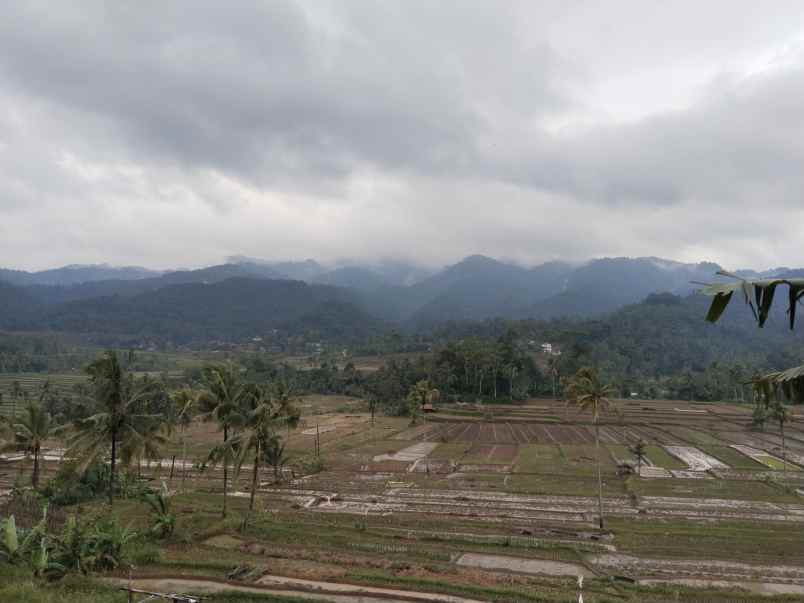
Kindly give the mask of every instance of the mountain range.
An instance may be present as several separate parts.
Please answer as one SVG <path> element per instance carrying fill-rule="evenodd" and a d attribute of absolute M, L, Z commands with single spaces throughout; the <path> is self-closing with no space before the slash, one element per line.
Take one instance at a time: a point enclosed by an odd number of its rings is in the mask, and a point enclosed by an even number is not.
<path fill-rule="evenodd" d="M 118 338 L 168 336 L 176 340 L 243 339 L 275 328 L 289 333 L 312 330 L 339 340 L 354 339 L 384 325 L 423 330 L 448 321 L 516 318 L 588 317 L 607 313 L 661 291 L 684 296 L 695 290 L 694 281 L 714 281 L 720 266 L 711 262 L 683 263 L 653 257 L 596 259 L 579 265 L 556 261 L 527 268 L 476 254 L 436 272 L 400 262 L 326 266 L 315 261 L 271 262 L 240 256 L 228 258 L 224 264 L 193 270 L 155 271 L 137 267 L 115 267 L 107 265 L 68 266 L 35 273 L 0 268 L 0 329 L 49 330 L 88 333 Z M 799 274 L 803 271 L 780 268 L 763 272 L 742 269 L 741 275 Z"/>

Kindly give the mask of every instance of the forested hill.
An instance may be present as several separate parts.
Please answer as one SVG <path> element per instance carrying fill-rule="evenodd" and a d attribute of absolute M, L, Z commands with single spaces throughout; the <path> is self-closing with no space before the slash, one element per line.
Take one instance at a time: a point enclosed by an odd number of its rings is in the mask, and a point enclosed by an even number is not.
<path fill-rule="evenodd" d="M 470 338 L 495 339 L 512 330 L 522 340 L 534 342 L 537 347 L 542 342 L 551 342 L 562 351 L 561 361 L 567 371 L 586 365 L 597 366 L 613 377 L 667 376 L 704 371 L 714 363 L 741 367 L 746 371 L 757 369 L 779 369 L 804 363 L 804 332 L 788 330 L 785 312 L 777 307 L 764 328 L 758 328 L 749 309 L 739 302 L 732 304 L 718 323 L 712 324 L 704 320 L 710 299 L 699 294 L 682 297 L 669 294 L 652 294 L 641 303 L 629 305 L 602 317 L 591 319 L 571 319 L 464 322 L 447 323 L 435 331 L 434 339 L 446 341 Z"/>
<path fill-rule="evenodd" d="M 13 312 L 0 316 L 0 328 L 54 331 L 85 334 L 98 344 L 109 345 L 140 344 L 145 342 L 189 344 L 213 341 L 242 341 L 271 334 L 306 334 L 311 338 L 346 341 L 361 339 L 381 329 L 381 324 L 362 309 L 357 298 L 348 291 L 331 286 L 311 285 L 298 281 L 257 279 L 237 277 L 210 284 L 196 283 L 172 285 L 130 296 L 115 295 L 50 305 L 32 306 L 19 313 Z M 17 289 L 15 295 L 25 295 L 24 291 Z"/>
<path fill-rule="evenodd" d="M 132 269 L 97 268 L 93 269 L 66 268 L 31 276 L 41 282 L 57 273 L 61 279 L 116 274 L 121 278 L 57 285 L 8 285 L 0 272 L 0 330 L 75 332 L 98 344 L 201 344 L 217 341 L 237 343 L 271 335 L 276 339 L 299 337 L 308 342 L 357 343 L 385 333 L 391 328 L 427 338 L 448 321 L 480 321 L 492 319 L 547 325 L 547 331 L 588 332 L 591 344 L 605 340 L 607 363 L 626 355 L 631 363 L 647 362 L 652 352 L 646 348 L 636 360 L 632 340 L 646 346 L 671 339 L 664 362 L 679 365 L 673 354 L 687 358 L 686 362 L 704 362 L 707 354 L 714 357 L 717 341 L 729 341 L 719 349 L 726 357 L 738 348 L 742 357 L 763 355 L 753 350 L 754 343 L 761 349 L 775 335 L 789 342 L 789 334 L 777 334 L 771 326 L 759 333 L 750 326 L 749 313 L 729 308 L 741 316 L 738 336 L 731 335 L 729 318 L 715 328 L 703 323 L 707 300 L 686 297 L 694 287 L 690 281 L 713 280 L 718 266 L 709 263 L 685 264 L 653 258 L 605 258 L 574 266 L 558 261 L 527 268 L 475 255 L 411 284 L 398 284 L 412 272 L 396 266 L 397 276 L 368 267 L 346 267 L 328 272 L 315 262 L 269 264 L 243 261 L 194 270 L 176 271 L 155 275 Z M 283 278 L 284 271 L 308 277 L 312 282 Z M 669 291 L 685 298 L 651 296 L 655 291 Z M 708 336 L 715 338 L 714 343 L 700 340 Z M 544 334 L 546 342 L 557 336 Z"/>
<path fill-rule="evenodd" d="M 508 319 L 597 316 L 641 300 L 651 293 L 667 291 L 678 295 L 688 295 L 694 288 L 692 282 L 716 280 L 719 266 L 712 263 L 683 263 L 655 258 L 600 258 L 578 265 L 555 261 L 528 268 L 475 254 L 434 273 L 403 264 L 351 265 L 328 268 L 314 261 L 269 263 L 245 258 L 231 258 L 228 263 L 199 269 L 153 273 L 144 269 L 101 266 L 74 266 L 33 273 L 0 269 L 0 280 L 22 288 L 34 303 L 55 306 L 66 303 L 112 296 L 129 297 L 142 296 L 172 285 L 189 284 L 214 284 L 233 278 L 303 281 L 309 285 L 328 285 L 350 290 L 353 301 L 358 299 L 368 313 L 407 328 L 431 328 L 448 320 L 480 320 L 497 317 Z M 752 271 L 743 271 L 748 277 L 760 274 Z M 768 273 L 784 272 L 790 269 L 779 268 Z"/>

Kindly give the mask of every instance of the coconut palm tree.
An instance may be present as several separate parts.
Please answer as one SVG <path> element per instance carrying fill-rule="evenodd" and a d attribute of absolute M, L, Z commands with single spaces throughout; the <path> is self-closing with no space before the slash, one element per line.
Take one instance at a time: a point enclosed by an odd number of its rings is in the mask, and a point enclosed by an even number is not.
<path fill-rule="evenodd" d="M 791 417 L 790 413 L 787 407 L 781 399 L 775 399 L 770 406 L 770 417 L 779 423 L 782 447 L 783 472 L 787 471 L 786 447 L 784 427 L 785 423 L 789 421 Z"/>
<path fill-rule="evenodd" d="M 567 390 L 568 398 L 576 403 L 580 412 L 591 412 L 594 425 L 595 434 L 598 492 L 599 527 L 602 531 L 604 527 L 602 496 L 602 482 L 600 452 L 599 419 L 603 412 L 614 407 L 609 398 L 617 389 L 609 384 L 605 384 L 601 381 L 598 372 L 593 368 L 585 367 L 578 370 L 574 376 L 568 381 Z"/>
<path fill-rule="evenodd" d="M 643 462 L 646 458 L 646 450 L 647 444 L 641 437 L 629 449 L 636 458 L 637 460 L 637 475 L 641 477 L 641 467 Z"/>
<path fill-rule="evenodd" d="M 190 389 L 185 387 L 171 394 L 165 426 L 166 436 L 173 437 L 177 431 L 180 431 L 179 439 L 182 446 L 182 480 L 184 480 L 186 473 L 186 441 L 185 432 L 192 420 L 192 414 L 197 402 L 197 395 Z M 171 459 L 170 478 L 172 480 L 174 472 L 176 455 L 174 454 Z"/>
<path fill-rule="evenodd" d="M 107 351 L 86 368 L 93 391 L 93 414 L 75 422 L 76 432 L 70 442 L 68 454 L 79 459 L 79 468 L 84 468 L 110 453 L 109 504 L 113 506 L 115 481 L 118 461 L 127 466 L 131 461 L 144 456 L 151 458 L 159 457 L 159 447 L 165 440 L 159 433 L 162 423 L 162 416 L 152 404 L 165 396 L 158 382 L 143 378 L 138 379 L 123 366 L 115 351 Z"/>
<path fill-rule="evenodd" d="M 23 451 L 33 459 L 32 487 L 37 488 L 39 484 L 40 468 L 40 457 L 42 445 L 46 440 L 54 438 L 61 432 L 62 428 L 56 425 L 51 415 L 45 411 L 41 404 L 29 402 L 21 415 L 19 415 L 12 421 L 13 441 L 6 444 L 3 448 Z"/>
<path fill-rule="evenodd" d="M 275 482 L 280 481 L 282 468 L 287 464 L 288 458 L 285 452 L 285 445 L 279 436 L 274 436 L 269 442 L 264 451 L 264 457 L 268 465 L 273 468 Z"/>
<path fill-rule="evenodd" d="M 272 442 L 278 439 L 276 432 L 281 427 L 294 425 L 298 422 L 299 414 L 290 402 L 287 396 L 283 396 L 283 388 L 257 385 L 253 385 L 247 388 L 247 392 L 243 399 L 244 405 L 242 411 L 245 419 L 243 432 L 236 437 L 232 444 L 233 449 L 237 451 L 236 474 L 240 472 L 243 462 L 253 452 L 252 482 L 249 506 L 249 514 L 244 522 L 245 527 L 254 507 L 260 464 Z"/>
<path fill-rule="evenodd" d="M 226 518 L 227 510 L 228 468 L 236 455 L 230 438 L 234 430 L 243 423 L 244 397 L 248 391 L 240 376 L 239 369 L 230 364 L 226 365 L 210 366 L 203 368 L 203 379 L 207 389 L 198 396 L 197 402 L 201 418 L 206 421 L 215 421 L 222 431 L 223 441 L 211 450 L 205 463 L 213 466 L 220 463 L 223 467 L 223 499 L 222 516 Z"/>

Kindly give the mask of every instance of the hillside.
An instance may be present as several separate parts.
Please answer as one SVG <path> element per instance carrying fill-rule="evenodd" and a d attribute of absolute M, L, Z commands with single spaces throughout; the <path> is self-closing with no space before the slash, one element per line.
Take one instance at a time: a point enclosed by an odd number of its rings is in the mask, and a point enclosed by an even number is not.
<path fill-rule="evenodd" d="M 476 321 L 491 318 L 514 319 L 544 319 L 558 317 L 597 317 L 642 300 L 651 293 L 664 292 L 685 296 L 695 288 L 692 282 L 716 280 L 717 264 L 708 263 L 687 264 L 655 258 L 601 258 L 579 265 L 551 262 L 528 268 L 476 254 L 432 274 L 404 263 L 352 264 L 331 269 L 313 260 L 273 263 L 241 257 L 230 258 L 229 263 L 193 270 L 183 270 L 152 274 L 137 268 L 89 267 L 66 267 L 40 273 L 0 271 L 0 282 L 16 283 L 16 289 L 7 289 L 0 302 L 6 310 L 3 324 L 42 324 L 40 306 L 49 306 L 47 323 L 87 331 L 86 317 L 117 312 L 127 316 L 134 308 L 151 307 L 151 320 L 170 320 L 176 310 L 156 302 L 169 295 L 162 290 L 179 285 L 210 285 L 237 278 L 278 281 L 292 279 L 307 286 L 338 287 L 349 302 L 375 317 L 407 329 L 430 329 L 447 321 L 465 320 Z M 801 273 L 801 269 L 780 268 L 762 273 Z M 120 278 L 75 282 L 80 278 L 97 278 L 116 273 Z M 58 273 L 60 284 L 40 284 Z M 741 273 L 751 276 L 761 273 L 746 270 Z M 277 290 L 276 295 L 283 296 L 289 292 Z M 206 338 L 208 334 L 199 332 L 199 337 Z"/>
<path fill-rule="evenodd" d="M 105 264 L 95 265 L 70 265 L 57 268 L 33 272 L 0 268 L 0 281 L 18 285 L 72 285 L 97 281 L 116 280 L 134 280 L 157 276 L 161 272 L 134 266 L 116 267 Z"/>
<path fill-rule="evenodd" d="M 206 341 L 240 341 L 275 332 L 318 330 L 322 338 L 333 339 L 363 333 L 368 329 L 380 329 L 380 324 L 361 309 L 349 291 L 333 287 L 307 284 L 299 281 L 258 279 L 238 277 L 208 284 L 196 283 L 171 285 L 129 296 L 115 295 L 37 307 L 35 311 L 18 314 L 24 318 L 14 318 L 16 311 L 4 315 L 0 320 L 0 327 L 45 330 L 85 334 L 100 344 L 153 341 L 185 344 Z M 11 288 L 15 294 L 14 300 L 26 292 L 18 288 Z"/>

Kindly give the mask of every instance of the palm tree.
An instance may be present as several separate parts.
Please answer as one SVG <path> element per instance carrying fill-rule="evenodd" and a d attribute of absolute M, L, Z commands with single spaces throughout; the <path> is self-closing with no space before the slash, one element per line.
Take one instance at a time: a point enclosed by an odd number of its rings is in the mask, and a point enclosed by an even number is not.
<path fill-rule="evenodd" d="M 285 452 L 285 445 L 279 436 L 274 436 L 269 442 L 264 451 L 264 457 L 269 466 L 273 467 L 275 483 L 280 481 L 282 468 L 287 464 L 288 458 Z"/>
<path fill-rule="evenodd" d="M 177 430 L 181 431 L 180 439 L 182 447 L 182 481 L 186 474 L 186 443 L 185 432 L 192 420 L 192 413 L 197 401 L 197 397 L 191 389 L 187 388 L 183 388 L 171 394 L 170 399 L 169 411 L 165 425 L 167 437 L 172 437 Z M 174 454 L 171 459 L 170 478 L 172 481 L 174 470 L 176 455 Z"/>
<path fill-rule="evenodd" d="M 267 450 L 278 437 L 275 432 L 279 427 L 296 425 L 299 415 L 286 396 L 282 395 L 282 386 L 276 387 L 253 385 L 248 388 L 244 400 L 245 429 L 233 443 L 233 448 L 237 451 L 236 474 L 239 474 L 242 464 L 249 452 L 253 452 L 252 482 L 249 506 L 249 513 L 244 523 L 245 527 L 254 507 L 255 497 L 258 486 L 259 465 Z"/>
<path fill-rule="evenodd" d="M 612 408 L 612 404 L 609 398 L 616 390 L 614 386 L 602 383 L 598 373 L 594 368 L 585 367 L 578 370 L 574 376 L 569 380 L 567 390 L 568 398 L 572 400 L 578 405 L 580 412 L 591 411 L 595 430 L 598 492 L 599 529 L 603 530 L 604 525 L 602 498 L 602 483 L 600 453 L 599 422 L 600 415 L 606 410 Z"/>
<path fill-rule="evenodd" d="M 25 452 L 28 456 L 33 456 L 33 462 L 32 487 L 37 488 L 39 483 L 40 467 L 40 455 L 42 446 L 45 441 L 57 436 L 62 428 L 55 424 L 50 414 L 46 412 L 41 404 L 29 402 L 21 415 L 15 418 L 12 423 L 12 429 L 14 436 L 14 441 L 5 445 L 5 449 L 11 448 Z"/>
<path fill-rule="evenodd" d="M 380 402 L 379 397 L 373 394 L 371 394 L 368 399 L 368 406 L 370 414 L 370 421 L 371 427 L 374 427 L 375 421 L 375 414 Z"/>
<path fill-rule="evenodd" d="M 557 389 L 558 381 L 560 377 L 560 356 L 555 355 L 551 355 L 548 359 L 548 368 L 552 378 L 553 399 L 557 398 Z"/>
<path fill-rule="evenodd" d="M 197 401 L 203 420 L 217 422 L 222 431 L 223 438 L 222 443 L 211 450 L 207 459 L 208 463 L 215 465 L 219 463 L 223 464 L 223 499 L 222 516 L 226 518 L 227 510 L 228 468 L 235 455 L 230 438 L 231 432 L 243 422 L 242 411 L 246 388 L 240 377 L 239 370 L 229 363 L 228 365 L 211 366 L 203 368 L 203 378 L 207 389 L 200 394 Z"/>
<path fill-rule="evenodd" d="M 12 415 L 16 415 L 19 411 L 19 403 L 23 400 L 27 400 L 27 394 L 26 390 L 21 387 L 19 381 L 14 380 L 11 385 L 11 395 L 13 400 L 12 411 Z"/>
<path fill-rule="evenodd" d="M 637 460 L 637 475 L 641 477 L 641 466 L 643 461 L 646 457 L 646 442 L 641 438 L 629 449 L 633 453 Z"/>
<path fill-rule="evenodd" d="M 790 412 L 782 400 L 776 399 L 770 406 L 770 417 L 777 420 L 779 424 L 782 443 L 783 472 L 787 471 L 786 446 L 784 428 L 785 423 L 791 418 Z"/>
<path fill-rule="evenodd" d="M 162 424 L 161 415 L 152 408 L 152 403 L 164 395 L 158 383 L 144 378 L 138 379 L 125 368 L 114 351 L 107 351 L 87 367 L 94 396 L 94 414 L 76 422 L 76 432 L 70 443 L 68 454 L 80 460 L 79 467 L 85 468 L 94 461 L 104 457 L 110 451 L 109 504 L 113 506 L 116 471 L 118 459 L 125 465 L 130 464 L 132 460 L 144 456 L 155 459 L 159 454 L 159 445 L 165 441 L 158 432 Z"/>

